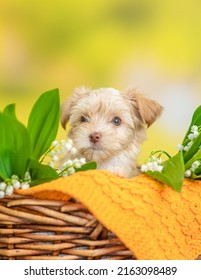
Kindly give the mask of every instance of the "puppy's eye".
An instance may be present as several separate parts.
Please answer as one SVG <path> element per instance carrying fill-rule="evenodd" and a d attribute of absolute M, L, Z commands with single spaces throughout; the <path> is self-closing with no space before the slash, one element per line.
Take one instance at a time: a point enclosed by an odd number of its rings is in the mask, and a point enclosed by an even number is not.
<path fill-rule="evenodd" d="M 119 126 L 121 123 L 121 119 L 119 117 L 115 117 L 112 119 L 112 123 L 117 126 Z"/>
<path fill-rule="evenodd" d="M 89 120 L 89 118 L 85 116 L 81 116 L 80 121 L 83 122 L 88 122 Z"/>

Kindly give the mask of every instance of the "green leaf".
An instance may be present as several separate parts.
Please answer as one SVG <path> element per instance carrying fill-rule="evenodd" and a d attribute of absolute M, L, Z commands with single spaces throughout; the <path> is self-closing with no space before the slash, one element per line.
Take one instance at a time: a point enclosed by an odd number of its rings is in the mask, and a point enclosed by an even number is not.
<path fill-rule="evenodd" d="M 41 95 L 34 105 L 29 117 L 28 124 L 28 130 L 30 134 L 33 147 L 33 159 L 39 160 L 42 155 L 47 151 L 50 146 L 52 142 L 56 137 L 59 125 L 60 113 L 60 105 L 58 88 L 44 93 Z"/>
<path fill-rule="evenodd" d="M 81 166 L 81 168 L 75 168 L 75 171 L 78 172 L 83 171 L 92 170 L 97 168 L 97 163 L 95 162 L 91 162 L 87 163 Z"/>
<path fill-rule="evenodd" d="M 201 177 L 201 166 L 199 166 L 195 171 L 195 175 L 199 178 Z"/>
<path fill-rule="evenodd" d="M 195 150 L 193 157 L 189 159 L 189 161 L 185 164 L 185 168 L 186 170 L 190 168 L 194 161 L 195 162 L 197 160 L 201 159 L 201 149 L 198 149 L 197 152 Z"/>
<path fill-rule="evenodd" d="M 19 176 L 20 178 L 24 178 L 25 173 L 27 170 L 29 162 L 31 155 L 31 147 L 30 138 L 27 130 L 22 124 L 12 117 L 11 117 L 4 113 L 0 113 L 0 175 L 3 180 L 10 177 L 14 174 Z"/>
<path fill-rule="evenodd" d="M 201 125 L 201 105 L 194 111 L 192 119 L 192 125 L 197 125 L 197 126 Z"/>
<path fill-rule="evenodd" d="M 50 181 L 55 179 L 59 178 L 58 174 L 57 174 L 56 170 L 51 167 L 47 165 L 44 165 L 35 160 L 31 160 L 30 165 L 29 171 L 31 178 L 31 184 L 32 186 L 35 185 Z"/>
<path fill-rule="evenodd" d="M 198 151 L 201 144 L 201 134 L 199 134 L 199 135 L 194 141 L 192 145 L 186 153 L 184 153 L 184 163 L 187 163 L 194 155 Z"/>
<path fill-rule="evenodd" d="M 184 144 L 187 139 L 188 135 L 190 134 L 191 128 L 194 125 L 200 126 L 201 124 L 201 105 L 194 111 L 190 125 L 186 134 L 183 140 L 182 144 Z"/>
<path fill-rule="evenodd" d="M 8 116 L 12 117 L 12 118 L 16 119 L 15 106 L 15 104 L 10 104 L 6 106 L 3 112 L 5 114 Z"/>
<path fill-rule="evenodd" d="M 164 162 L 164 166 L 162 172 L 158 172 L 154 171 L 155 172 L 148 171 L 147 174 L 152 177 L 166 184 L 171 187 L 178 192 L 182 191 L 181 190 L 184 177 L 184 172 L 185 170 L 184 165 L 182 152 L 177 153 L 177 154 L 166 161 Z"/>

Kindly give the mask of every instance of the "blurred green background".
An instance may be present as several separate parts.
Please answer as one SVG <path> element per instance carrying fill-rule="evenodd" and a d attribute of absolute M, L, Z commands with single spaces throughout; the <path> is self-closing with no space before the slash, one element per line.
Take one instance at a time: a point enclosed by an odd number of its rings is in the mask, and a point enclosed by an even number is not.
<path fill-rule="evenodd" d="M 142 146 L 141 162 L 154 149 L 163 149 L 172 154 L 176 153 L 176 144 L 181 141 L 189 124 L 193 111 L 201 102 L 201 1 L 197 0 L 186 1 L 158 0 L 98 0 L 72 0 L 45 1 L 8 0 L 1 3 L 0 16 L 0 110 L 9 103 L 16 103 L 18 118 L 26 124 L 29 113 L 33 104 L 40 94 L 50 89 L 59 88 L 62 103 L 74 88 L 83 85 L 94 88 L 101 87 L 113 87 L 123 91 L 129 87 L 134 86 L 147 97 L 158 100 L 165 108 L 162 116 L 148 131 L 148 139 Z M 60 127 L 58 138 L 64 138 L 66 134 Z"/>

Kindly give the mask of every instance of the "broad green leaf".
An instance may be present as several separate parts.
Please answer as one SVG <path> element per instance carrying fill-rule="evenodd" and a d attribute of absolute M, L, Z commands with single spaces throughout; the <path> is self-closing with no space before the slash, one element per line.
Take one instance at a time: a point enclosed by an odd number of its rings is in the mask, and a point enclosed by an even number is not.
<path fill-rule="evenodd" d="M 200 178 L 201 178 L 201 166 L 200 166 L 195 170 L 195 174 Z"/>
<path fill-rule="evenodd" d="M 0 175 L 1 179 L 5 180 L 6 179 L 10 177 L 14 174 L 12 170 L 13 170 L 12 165 L 12 164 L 14 157 L 14 153 L 10 150 L 6 149 L 4 145 L 2 145 L 2 147 L 0 149 Z M 2 144 L 5 141 L 1 141 L 0 143 Z M 0 116 L 0 120 L 1 122 L 1 118 Z M 1 126 L 0 124 L 0 128 L 1 130 Z M 1 136 L 1 132 L 0 134 Z"/>
<path fill-rule="evenodd" d="M 184 144 L 184 143 L 187 139 L 188 136 L 191 130 L 191 127 L 194 125 L 200 126 L 201 124 L 201 105 L 194 111 L 190 125 L 186 134 L 183 140 L 182 144 Z"/>
<path fill-rule="evenodd" d="M 81 166 L 83 167 L 79 168 L 75 168 L 75 171 L 78 172 L 83 171 L 92 170 L 97 168 L 97 163 L 95 162 L 90 162 L 88 163 L 87 163 Z"/>
<path fill-rule="evenodd" d="M 6 106 L 3 112 L 5 114 L 15 119 L 16 119 L 15 106 L 15 104 L 10 104 Z"/>
<path fill-rule="evenodd" d="M 193 163 L 194 162 L 199 159 L 201 159 L 201 149 L 198 149 L 197 152 L 195 152 L 193 157 L 191 158 L 190 159 L 185 165 L 185 168 L 186 170 L 190 168 Z"/>
<path fill-rule="evenodd" d="M 186 153 L 184 153 L 184 162 L 187 163 L 197 152 L 198 151 L 201 144 L 201 134 L 199 134 L 199 136 L 195 139 L 193 144 L 192 145 Z"/>
<path fill-rule="evenodd" d="M 192 125 L 199 125 L 197 126 L 201 125 L 201 104 L 195 111 L 193 114 L 192 121 Z"/>
<path fill-rule="evenodd" d="M 14 174 L 19 176 L 20 178 L 24 178 L 25 173 L 28 167 L 30 156 L 31 158 L 31 147 L 30 138 L 27 129 L 19 122 L 15 119 L 3 113 L 0 113 L 0 174 L 1 178 L 5 180 L 6 178 L 10 177 Z"/>
<path fill-rule="evenodd" d="M 47 151 L 50 146 L 52 142 L 56 137 L 59 125 L 60 113 L 60 105 L 58 88 L 44 93 L 41 95 L 34 105 L 29 117 L 28 124 L 28 130 L 30 134 L 33 147 L 33 159 L 39 160 L 43 154 Z"/>
<path fill-rule="evenodd" d="M 32 186 L 38 184 L 39 184 L 53 180 L 58 178 L 59 177 L 56 171 L 56 170 L 51 167 L 47 165 L 44 165 L 35 160 L 31 160 L 30 165 L 29 171 L 31 178 L 32 182 L 31 183 Z"/>
<path fill-rule="evenodd" d="M 152 177 L 166 184 L 171 187 L 178 192 L 181 190 L 184 177 L 184 171 L 185 171 L 182 153 L 183 152 L 179 152 L 179 153 L 164 162 L 164 167 L 162 171 L 163 172 L 154 172 L 148 171 L 147 174 Z"/>

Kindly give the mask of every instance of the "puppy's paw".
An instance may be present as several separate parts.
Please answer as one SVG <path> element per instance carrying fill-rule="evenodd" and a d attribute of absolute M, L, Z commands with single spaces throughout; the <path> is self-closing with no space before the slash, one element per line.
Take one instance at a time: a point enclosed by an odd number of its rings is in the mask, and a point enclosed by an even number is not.
<path fill-rule="evenodd" d="M 107 169 L 115 175 L 121 178 L 125 178 L 127 176 L 125 176 L 123 168 L 119 167 L 113 167 L 111 166 Z"/>

